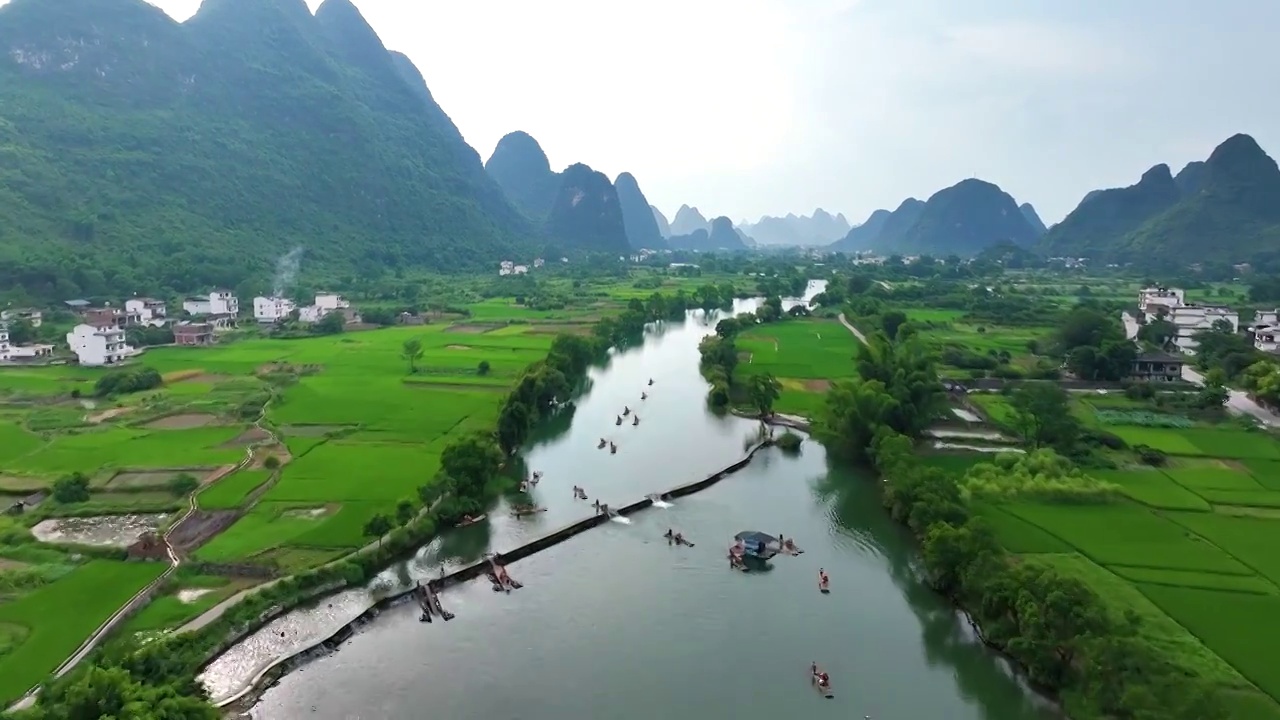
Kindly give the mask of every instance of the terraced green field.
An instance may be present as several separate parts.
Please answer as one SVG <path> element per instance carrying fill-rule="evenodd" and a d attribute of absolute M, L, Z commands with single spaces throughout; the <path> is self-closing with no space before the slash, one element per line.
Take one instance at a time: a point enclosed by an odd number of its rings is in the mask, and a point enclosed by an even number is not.
<path fill-rule="evenodd" d="M 777 377 L 784 389 L 775 405 L 776 411 L 811 417 L 821 405 L 825 393 L 832 381 L 852 378 L 855 374 L 854 360 L 858 345 L 856 338 L 839 321 L 814 318 L 797 318 L 755 327 L 743 332 L 737 340 L 739 351 L 746 356 L 739 364 L 736 372 L 744 377 L 767 373 Z"/>

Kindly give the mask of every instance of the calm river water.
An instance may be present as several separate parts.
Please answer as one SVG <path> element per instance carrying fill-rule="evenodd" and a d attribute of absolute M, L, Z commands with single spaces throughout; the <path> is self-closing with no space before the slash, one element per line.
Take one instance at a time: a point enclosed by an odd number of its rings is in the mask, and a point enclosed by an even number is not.
<path fill-rule="evenodd" d="M 976 642 L 950 607 L 918 581 L 913 547 L 879 505 L 874 479 L 829 463 L 820 445 L 807 440 L 797 458 L 763 451 L 751 465 L 706 491 L 598 528 L 509 567 L 524 588 L 509 594 L 494 593 L 484 581 L 448 590 L 441 600 L 458 617 L 449 623 L 419 624 L 415 605 L 396 606 L 357 633 L 341 650 L 301 667 L 265 693 L 252 712 L 264 720 L 439 717 L 528 720 L 739 717 L 745 720 L 798 717 L 977 720 L 1039 720 L 1056 714 L 1015 680 L 1001 661 Z M 388 575 L 387 585 L 440 573 L 440 565 L 472 560 L 488 549 L 502 551 L 592 513 L 588 503 L 571 499 L 574 483 L 614 506 L 709 474 L 739 458 L 758 424 L 706 412 L 696 346 L 715 322 L 697 316 L 682 324 L 664 324 L 640 347 L 616 355 L 593 375 L 575 413 L 548 428 L 526 453 L 530 467 L 546 473 L 534 496 L 549 512 L 519 521 L 498 510 L 490 523 L 449 534 Z M 369 591 L 360 589 L 280 620 L 212 665 L 204 677 L 215 697 L 231 694 L 261 663 L 334 630 L 369 604 Z M 724 553 L 736 532 L 749 529 L 795 537 L 806 554 L 776 559 L 770 572 L 745 574 L 729 571 Z M 837 697 L 824 701 L 809 686 L 808 667 L 813 660 L 829 670 Z M 670 527 L 684 533 L 697 547 L 673 549 L 660 536 Z M 818 594 L 815 577 L 820 566 L 832 576 L 832 594 Z M 614 424 L 625 404 L 642 417 L 639 426 Z M 618 442 L 617 455 L 595 448 L 601 436 Z"/>

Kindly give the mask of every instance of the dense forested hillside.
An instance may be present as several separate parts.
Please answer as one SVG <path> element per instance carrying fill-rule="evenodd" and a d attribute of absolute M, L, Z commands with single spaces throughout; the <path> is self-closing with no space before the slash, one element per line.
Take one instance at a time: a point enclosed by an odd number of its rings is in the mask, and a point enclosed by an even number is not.
<path fill-rule="evenodd" d="M 521 130 L 507 134 L 499 141 L 484 168 L 514 205 L 529 218 L 539 222 L 545 220 L 557 195 L 561 182 L 559 175 L 551 169 L 547 156 L 536 139 Z"/>
<path fill-rule="evenodd" d="M 547 218 L 546 229 L 550 237 L 568 246 L 595 252 L 604 252 L 625 255 L 630 248 L 625 228 L 622 208 L 615 188 L 606 176 L 584 164 L 574 164 L 560 174 L 561 185 Z"/>
<path fill-rule="evenodd" d="M 1101 260 L 1184 266 L 1193 262 L 1238 263 L 1273 254 L 1280 245 L 1280 168 L 1251 137 L 1239 133 L 1220 144 L 1205 162 L 1191 162 L 1174 178 L 1167 165 L 1159 165 L 1146 172 L 1138 183 L 1127 188 L 1091 192 L 1069 216 L 1045 234 L 1040 246 L 1050 254 L 1082 256 Z"/>
<path fill-rule="evenodd" d="M 613 183 L 621 206 L 627 238 L 633 248 L 665 249 L 667 245 L 657 221 L 657 217 L 640 188 L 638 182 L 630 173 L 625 172 L 618 175 Z"/>
<path fill-rule="evenodd" d="M 206 0 L 194 18 L 181 25 L 142 0 L 16 0 L 0 9 L 0 284 L 21 286 L 35 296 L 57 297 L 186 290 L 208 284 L 235 285 L 248 277 L 269 278 L 276 258 L 294 247 L 304 248 L 304 271 L 333 274 L 376 273 L 391 267 L 459 268 L 490 263 L 533 242 L 531 226 L 506 201 L 406 58 L 389 53 L 349 0 L 327 0 L 313 17 L 302 0 Z"/>

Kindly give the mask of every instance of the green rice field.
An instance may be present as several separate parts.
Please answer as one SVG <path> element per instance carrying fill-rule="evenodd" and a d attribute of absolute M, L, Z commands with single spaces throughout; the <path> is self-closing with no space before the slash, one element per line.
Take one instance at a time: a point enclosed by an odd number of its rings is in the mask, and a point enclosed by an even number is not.
<path fill-rule="evenodd" d="M 855 373 L 854 359 L 858 345 L 856 338 L 839 321 L 814 318 L 797 318 L 754 327 L 742 333 L 737 340 L 737 346 L 744 359 L 739 362 L 736 373 L 744 377 L 768 373 L 777 378 L 782 386 L 782 393 L 775 405 L 776 411 L 811 417 L 817 412 L 832 381 L 852 378 Z"/>
<path fill-rule="evenodd" d="M 1118 426 L 1111 429 L 1131 443 L 1161 448 L 1172 456 L 1165 468 L 1137 467 L 1088 471 L 1095 477 L 1118 486 L 1129 501 L 1094 504 L 1056 504 L 1045 502 L 973 503 L 972 511 L 987 521 L 1002 544 L 1011 551 L 1041 561 L 1088 584 L 1119 613 L 1129 610 L 1143 618 L 1141 633 L 1184 668 L 1227 689 L 1228 701 L 1241 717 L 1280 719 L 1280 673 L 1275 670 L 1274 649 L 1279 639 L 1272 620 L 1280 610 L 1280 553 L 1280 461 L 1274 457 L 1277 445 L 1267 434 L 1223 427 L 1162 428 Z M 961 474 L 965 463 L 954 458 L 925 456 L 925 462 Z"/>
<path fill-rule="evenodd" d="M 0 659 L 0 698 L 16 698 L 43 679 L 76 650 L 81 643 L 131 597 L 158 576 L 167 567 L 160 563 L 126 562 L 95 560 L 87 563 L 60 579 L 12 602 L 0 603 L 0 622 L 21 626 L 30 631 L 23 643 Z"/>

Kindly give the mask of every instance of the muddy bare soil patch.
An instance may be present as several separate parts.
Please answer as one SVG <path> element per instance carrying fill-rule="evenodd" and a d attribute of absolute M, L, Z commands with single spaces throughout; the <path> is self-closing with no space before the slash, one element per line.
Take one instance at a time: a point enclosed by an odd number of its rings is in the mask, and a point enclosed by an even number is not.
<path fill-rule="evenodd" d="M 483 334 L 494 330 L 504 326 L 503 325 L 489 324 L 473 324 L 463 323 L 449 326 L 443 331 L 446 332 L 468 334 Z"/>
<path fill-rule="evenodd" d="M 86 415 L 85 421 L 91 424 L 99 424 L 133 411 L 134 407 L 121 407 L 119 408 L 113 408 L 97 413 Z"/>
<path fill-rule="evenodd" d="M 805 380 L 803 384 L 806 390 L 818 392 L 826 392 L 833 386 L 829 380 L 821 379 L 811 379 L 809 380 Z"/>
<path fill-rule="evenodd" d="M 139 514 L 74 518 L 61 518 L 44 520 L 31 528 L 32 535 L 41 542 L 56 543 L 69 543 L 110 547 L 128 547 L 145 534 L 155 532 L 168 518 L 169 514 Z"/>
<path fill-rule="evenodd" d="M 218 419 L 216 415 L 204 413 L 187 413 L 167 416 L 148 423 L 144 426 L 148 429 L 177 430 L 190 429 L 204 427 L 216 423 Z"/>
<path fill-rule="evenodd" d="M 21 569 L 29 566 L 27 563 L 2 557 L 0 557 L 0 571 L 8 571 Z"/>
<path fill-rule="evenodd" d="M 232 448 L 243 447 L 270 439 L 271 437 L 270 433 L 258 427 L 253 427 L 243 432 L 234 438 L 222 444 L 222 448 Z"/>
<path fill-rule="evenodd" d="M 469 346 L 453 344 L 446 346 L 446 349 L 451 350 L 469 350 L 474 349 Z"/>
<path fill-rule="evenodd" d="M 255 448 L 252 460 L 249 466 L 250 469 L 263 469 L 267 457 L 275 457 L 278 461 L 280 465 L 286 464 L 293 459 L 287 447 L 281 443 L 272 445 Z"/>
<path fill-rule="evenodd" d="M 234 523 L 238 516 L 238 512 L 234 510 L 211 511 L 197 510 L 173 528 L 167 537 L 177 551 L 185 554 L 195 550 Z"/>
<path fill-rule="evenodd" d="M 212 468 L 187 468 L 183 469 L 171 469 L 148 471 L 122 471 L 115 474 L 106 482 L 105 487 L 111 490 L 120 490 L 140 488 L 163 488 L 176 477 L 183 474 L 187 474 L 200 479 L 204 478 L 211 472 Z"/>

